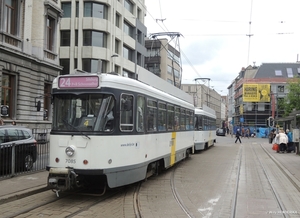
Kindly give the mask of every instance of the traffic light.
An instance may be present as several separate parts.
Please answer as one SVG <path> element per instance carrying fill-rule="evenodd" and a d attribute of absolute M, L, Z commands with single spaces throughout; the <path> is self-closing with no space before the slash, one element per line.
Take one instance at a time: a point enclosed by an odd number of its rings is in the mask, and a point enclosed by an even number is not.
<path fill-rule="evenodd" d="M 273 117 L 269 117 L 268 120 L 268 126 L 270 127 L 274 127 L 274 118 Z"/>

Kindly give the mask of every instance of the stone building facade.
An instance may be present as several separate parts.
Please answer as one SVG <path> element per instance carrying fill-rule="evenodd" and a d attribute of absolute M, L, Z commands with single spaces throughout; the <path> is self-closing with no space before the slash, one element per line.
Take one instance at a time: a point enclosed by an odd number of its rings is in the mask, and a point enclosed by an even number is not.
<path fill-rule="evenodd" d="M 1 116 L 5 124 L 9 124 L 14 120 L 18 124 L 34 129 L 41 129 L 48 130 L 51 126 L 51 85 L 54 78 L 59 75 L 62 68 L 59 64 L 58 48 L 59 46 L 59 25 L 62 15 L 62 11 L 60 8 L 60 1 L 56 0 L 47 0 L 43 1 L 29 0 L 11 0 L 13 1 L 4 0 L 0 2 L 0 81 L 1 87 L 0 91 L 1 111 Z"/>

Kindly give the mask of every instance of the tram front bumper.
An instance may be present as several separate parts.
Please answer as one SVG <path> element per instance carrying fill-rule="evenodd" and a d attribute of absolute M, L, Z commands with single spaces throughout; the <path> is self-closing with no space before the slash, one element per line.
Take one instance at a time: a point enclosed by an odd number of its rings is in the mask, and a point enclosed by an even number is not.
<path fill-rule="evenodd" d="M 50 168 L 48 178 L 48 184 L 47 184 L 50 189 L 53 189 L 59 191 L 64 191 L 71 190 L 73 187 L 74 183 L 76 179 L 76 175 L 74 171 L 72 169 L 68 168 Z"/>

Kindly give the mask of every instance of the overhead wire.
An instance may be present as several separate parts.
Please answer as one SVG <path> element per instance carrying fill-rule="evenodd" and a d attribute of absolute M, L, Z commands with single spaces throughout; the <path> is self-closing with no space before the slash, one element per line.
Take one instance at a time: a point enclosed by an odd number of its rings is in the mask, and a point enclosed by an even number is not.
<path fill-rule="evenodd" d="M 160 0 L 159 1 L 159 6 L 161 17 L 160 19 L 155 19 L 149 11 L 145 8 L 146 11 L 156 23 L 157 24 L 158 24 L 161 29 L 166 32 L 169 32 L 168 29 L 164 23 L 164 22 L 166 19 L 165 17 L 163 20 L 162 15 L 162 8 L 160 2 Z M 190 61 L 181 48 L 180 49 L 180 54 L 182 54 L 183 55 L 185 59 L 193 70 L 195 71 L 196 75 L 200 77 L 200 75 Z M 163 25 L 163 27 L 160 25 L 159 25 L 157 21 L 161 21 Z M 181 68 L 182 70 L 182 66 L 180 66 Z"/>

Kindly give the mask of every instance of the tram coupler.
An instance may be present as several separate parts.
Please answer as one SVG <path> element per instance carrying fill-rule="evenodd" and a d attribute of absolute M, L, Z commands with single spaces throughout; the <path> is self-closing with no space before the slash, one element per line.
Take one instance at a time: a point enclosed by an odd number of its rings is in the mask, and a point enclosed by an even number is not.
<path fill-rule="evenodd" d="M 48 187 L 51 189 L 55 190 L 55 191 L 58 196 L 58 192 L 61 191 L 67 191 L 72 189 L 74 184 L 76 184 L 76 173 L 72 170 L 74 169 L 66 168 L 50 168 L 49 172 L 48 181 Z"/>

